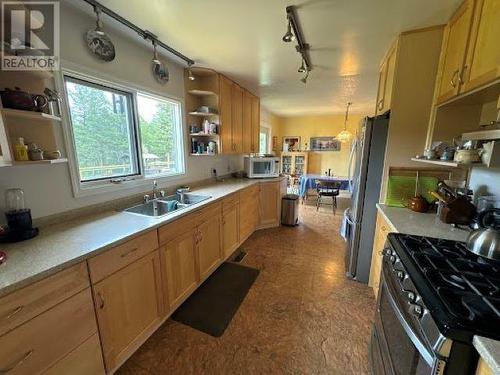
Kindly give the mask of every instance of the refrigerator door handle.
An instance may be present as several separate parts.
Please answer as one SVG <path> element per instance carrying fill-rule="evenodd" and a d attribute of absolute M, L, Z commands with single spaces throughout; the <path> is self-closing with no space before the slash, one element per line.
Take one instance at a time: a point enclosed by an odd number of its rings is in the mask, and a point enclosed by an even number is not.
<path fill-rule="evenodd" d="M 352 165 L 357 146 L 357 139 L 355 139 L 352 144 L 349 157 L 348 168 L 348 176 L 349 190 L 352 194 L 353 191 L 352 178 Z"/>

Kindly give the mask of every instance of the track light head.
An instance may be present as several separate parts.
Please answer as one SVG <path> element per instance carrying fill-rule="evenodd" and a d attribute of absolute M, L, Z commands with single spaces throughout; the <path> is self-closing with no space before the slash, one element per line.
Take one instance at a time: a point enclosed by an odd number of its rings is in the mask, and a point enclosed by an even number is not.
<path fill-rule="evenodd" d="M 282 39 L 285 42 L 291 42 L 295 40 L 295 37 L 292 32 L 291 22 L 292 21 L 288 20 L 287 30 L 285 34 Z"/>
<path fill-rule="evenodd" d="M 302 58 L 302 62 L 301 65 L 298 70 L 299 73 L 303 73 L 306 72 L 305 63 L 304 65 L 304 61 Z"/>
<path fill-rule="evenodd" d="M 188 67 L 188 78 L 190 81 L 194 81 L 196 79 L 191 69 L 191 66 L 194 64 L 189 64 Z"/>

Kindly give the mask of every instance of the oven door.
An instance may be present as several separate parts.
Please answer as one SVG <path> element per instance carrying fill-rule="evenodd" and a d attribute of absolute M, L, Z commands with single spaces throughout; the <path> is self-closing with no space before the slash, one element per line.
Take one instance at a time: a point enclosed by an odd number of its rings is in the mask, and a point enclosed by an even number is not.
<path fill-rule="evenodd" d="M 385 374 L 408 375 L 420 375 L 441 374 L 444 369 L 445 362 L 439 359 L 432 350 L 431 351 L 425 343 L 425 339 L 412 323 L 407 313 L 401 305 L 396 295 L 399 292 L 390 284 L 392 275 L 388 274 L 388 267 L 383 267 L 381 278 L 375 323 L 376 336 L 378 339 L 380 353 L 384 367 Z M 374 373 L 378 375 L 377 370 L 374 368 Z"/>

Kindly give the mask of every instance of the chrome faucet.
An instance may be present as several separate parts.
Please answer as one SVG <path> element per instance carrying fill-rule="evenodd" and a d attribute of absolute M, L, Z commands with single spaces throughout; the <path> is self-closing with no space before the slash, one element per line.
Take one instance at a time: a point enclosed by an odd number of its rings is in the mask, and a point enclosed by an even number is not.
<path fill-rule="evenodd" d="M 165 195 L 165 191 L 163 190 L 158 190 L 158 184 L 156 180 L 153 181 L 152 199 L 156 199 L 160 197 L 164 197 Z"/>

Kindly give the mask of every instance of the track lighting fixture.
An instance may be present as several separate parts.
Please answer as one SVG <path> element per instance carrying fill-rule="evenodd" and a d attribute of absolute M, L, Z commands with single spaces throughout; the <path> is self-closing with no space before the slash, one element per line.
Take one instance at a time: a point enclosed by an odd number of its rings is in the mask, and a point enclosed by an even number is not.
<path fill-rule="evenodd" d="M 191 69 L 192 63 L 189 63 L 188 66 L 188 79 L 192 81 L 194 81 L 196 79 Z"/>
<path fill-rule="evenodd" d="M 305 75 L 300 81 L 305 84 L 307 83 L 307 81 L 309 74 L 309 70 L 307 70 Z"/>
<path fill-rule="evenodd" d="M 287 30 L 286 32 L 282 39 L 285 42 L 291 42 L 295 40 L 295 36 L 293 35 L 292 30 L 291 20 L 289 18 L 288 20 Z"/>
<path fill-rule="evenodd" d="M 304 61 L 302 58 L 302 62 L 301 65 L 298 70 L 299 73 L 303 73 L 307 71 L 306 70 L 304 63 Z"/>

